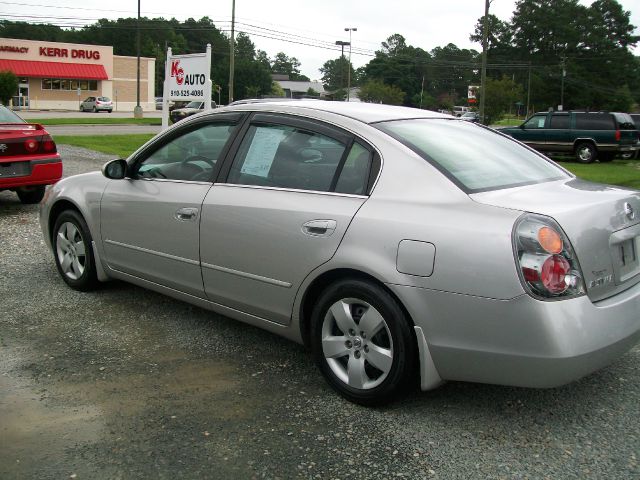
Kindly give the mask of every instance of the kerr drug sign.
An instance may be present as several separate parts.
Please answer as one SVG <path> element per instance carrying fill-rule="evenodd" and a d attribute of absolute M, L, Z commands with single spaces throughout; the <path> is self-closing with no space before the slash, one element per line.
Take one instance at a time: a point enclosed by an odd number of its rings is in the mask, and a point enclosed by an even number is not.
<path fill-rule="evenodd" d="M 173 55 L 170 47 L 167 51 L 167 60 L 165 68 L 165 74 L 163 104 L 163 129 L 168 126 L 168 101 L 203 101 L 206 109 L 210 108 L 212 91 L 212 83 L 210 79 L 211 61 L 211 46 L 207 44 L 206 53 L 182 55 Z"/>

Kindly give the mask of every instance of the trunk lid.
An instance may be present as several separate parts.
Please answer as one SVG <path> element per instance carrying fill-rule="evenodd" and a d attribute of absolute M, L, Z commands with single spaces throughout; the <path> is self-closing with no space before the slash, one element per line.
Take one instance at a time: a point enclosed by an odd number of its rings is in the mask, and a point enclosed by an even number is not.
<path fill-rule="evenodd" d="M 576 253 L 584 278 L 588 296 L 594 302 L 616 294 L 640 282 L 640 192 L 619 187 L 598 184 L 575 179 L 569 179 L 515 188 L 483 192 L 469 195 L 473 200 L 479 203 L 544 215 L 554 218 L 564 230 Z"/>

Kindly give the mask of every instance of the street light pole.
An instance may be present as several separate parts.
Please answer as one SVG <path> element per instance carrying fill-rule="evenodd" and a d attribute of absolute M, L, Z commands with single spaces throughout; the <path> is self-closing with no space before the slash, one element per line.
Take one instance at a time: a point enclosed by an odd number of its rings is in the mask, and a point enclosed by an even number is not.
<path fill-rule="evenodd" d="M 346 46 L 350 46 L 350 42 L 342 41 L 341 42 L 340 40 L 335 42 L 335 44 L 341 46 L 341 62 L 343 65 L 344 59 L 344 47 Z M 340 87 L 344 89 L 344 81 L 343 68 L 340 68 Z"/>
<path fill-rule="evenodd" d="M 350 100 L 351 70 L 351 56 L 352 32 L 358 31 L 356 27 L 346 27 L 344 30 L 349 32 L 349 58 L 348 75 L 347 98 L 347 102 L 351 101 Z"/>
<path fill-rule="evenodd" d="M 142 0 L 138 0 L 137 23 L 136 41 L 137 51 L 137 89 L 136 106 L 134 109 L 134 118 L 143 118 L 143 111 L 140 105 L 140 59 L 141 51 L 140 28 L 140 10 L 141 12 L 140 1 Z"/>

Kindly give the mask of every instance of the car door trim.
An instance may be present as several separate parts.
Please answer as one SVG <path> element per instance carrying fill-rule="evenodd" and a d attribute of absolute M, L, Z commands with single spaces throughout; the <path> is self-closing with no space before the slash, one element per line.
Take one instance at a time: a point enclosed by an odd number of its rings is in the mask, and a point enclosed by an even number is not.
<path fill-rule="evenodd" d="M 127 244 L 108 239 L 105 239 L 104 243 L 125 248 L 169 259 L 192 265 L 198 265 L 201 263 L 197 260 L 194 260 L 169 254 L 145 248 L 137 246 Z"/>
<path fill-rule="evenodd" d="M 205 268 L 246 278 L 255 280 L 264 283 L 285 288 L 291 288 L 292 283 L 266 277 L 254 274 L 236 270 L 216 265 L 206 263 L 202 261 L 202 268 Z"/>
<path fill-rule="evenodd" d="M 332 192 L 313 190 L 296 189 L 283 187 L 276 187 L 257 185 L 251 185 L 227 183 L 217 183 L 213 186 L 220 187 L 227 187 L 242 188 L 262 190 L 280 191 L 298 193 L 333 196 L 364 199 L 368 198 L 368 195 L 356 194 L 349 194 L 336 192 Z"/>

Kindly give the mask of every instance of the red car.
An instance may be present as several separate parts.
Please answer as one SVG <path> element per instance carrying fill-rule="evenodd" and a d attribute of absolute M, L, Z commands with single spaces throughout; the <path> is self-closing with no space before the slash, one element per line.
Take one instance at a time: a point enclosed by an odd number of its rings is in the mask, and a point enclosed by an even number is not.
<path fill-rule="evenodd" d="M 61 158 L 57 152 L 56 144 L 41 124 L 29 124 L 6 107 L 0 105 L 0 190 L 11 190 L 16 192 L 22 203 L 28 204 L 40 202 L 44 195 L 46 185 L 53 184 L 61 179 L 63 170 Z"/>

